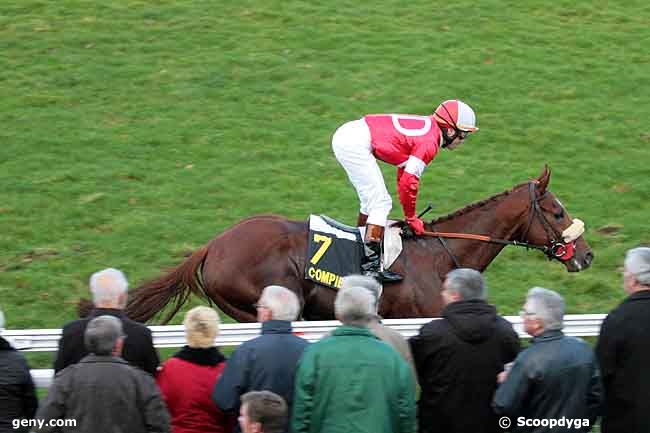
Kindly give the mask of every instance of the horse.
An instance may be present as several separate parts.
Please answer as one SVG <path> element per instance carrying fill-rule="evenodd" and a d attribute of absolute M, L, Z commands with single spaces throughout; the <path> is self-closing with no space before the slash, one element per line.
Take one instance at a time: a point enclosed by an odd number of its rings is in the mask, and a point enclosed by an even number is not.
<path fill-rule="evenodd" d="M 379 303 L 379 314 L 384 318 L 438 317 L 442 308 L 441 287 L 446 274 L 457 267 L 468 267 L 483 272 L 505 246 L 513 245 L 540 250 L 563 264 L 569 272 L 577 272 L 589 267 L 593 259 L 593 253 L 582 235 L 583 230 L 567 242 L 563 237 L 575 224 L 561 202 L 547 189 L 551 173 L 546 165 L 540 177 L 515 186 L 509 190 L 464 207 L 450 214 L 425 223 L 425 236 L 412 236 L 403 240 L 403 251 L 389 269 L 404 275 L 403 281 L 385 287 Z M 181 264 L 164 275 L 135 289 L 126 307 L 126 314 L 134 320 L 146 322 L 172 302 L 173 307 L 162 323 L 167 323 L 178 311 L 192 293 L 218 306 L 223 312 L 239 322 L 256 322 L 255 304 L 265 286 L 274 284 L 285 286 L 297 294 L 302 306 L 301 317 L 307 320 L 330 320 L 334 318 L 335 290 L 304 279 L 309 228 L 307 221 L 294 221 L 278 215 L 259 215 L 242 220 L 187 257 Z"/>

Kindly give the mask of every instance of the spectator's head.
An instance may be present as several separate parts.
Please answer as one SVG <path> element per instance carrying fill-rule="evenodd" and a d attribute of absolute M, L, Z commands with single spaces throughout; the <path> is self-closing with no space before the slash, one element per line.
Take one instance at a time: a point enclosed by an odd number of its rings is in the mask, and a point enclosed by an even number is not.
<path fill-rule="evenodd" d="M 95 318 L 88 323 L 84 336 L 85 347 L 88 352 L 100 356 L 120 356 L 122 351 L 123 343 L 125 337 L 121 321 L 116 317 L 107 315 L 103 315 Z"/>
<path fill-rule="evenodd" d="M 241 397 L 241 401 L 239 421 L 242 433 L 282 433 L 285 431 L 288 417 L 288 409 L 287 405 L 282 397 L 270 391 L 254 391 L 245 393 Z"/>
<path fill-rule="evenodd" d="M 300 311 L 300 303 L 296 294 L 285 287 L 276 285 L 272 285 L 264 288 L 263 292 L 256 305 L 257 311 L 257 317 L 259 322 L 264 322 L 270 320 L 274 320 L 295 321 Z"/>
<path fill-rule="evenodd" d="M 220 319 L 218 314 L 214 309 L 204 306 L 198 306 L 188 311 L 185 316 L 183 323 L 185 329 L 185 333 L 188 346 L 192 348 L 208 348 L 215 346 L 215 339 L 219 333 L 219 329 Z"/>
<path fill-rule="evenodd" d="M 462 300 L 469 300 L 476 299 L 485 300 L 487 297 L 487 290 L 484 278 L 481 273 L 473 269 L 467 268 L 459 268 L 448 273 L 443 284 L 443 290 L 441 294 L 445 305 Z"/>
<path fill-rule="evenodd" d="M 349 287 L 338 291 L 335 301 L 335 317 L 345 325 L 362 327 L 367 326 L 369 322 L 375 315 L 375 311 L 374 307 L 375 301 L 373 294 L 369 290 L 362 287 Z"/>
<path fill-rule="evenodd" d="M 127 298 L 128 283 L 126 278 L 122 272 L 113 268 L 108 268 L 93 274 L 90 279 L 90 289 L 92 293 L 94 306 L 100 308 L 108 308 L 123 309 L 126 304 Z"/>
<path fill-rule="evenodd" d="M 545 331 L 552 330 L 559 330 L 563 328 L 563 320 L 565 309 L 565 303 L 561 295 L 554 291 L 539 287 L 535 287 L 529 290 L 524 307 L 520 314 L 523 320 L 524 328 L 527 333 L 533 336 L 537 336 Z"/>
<path fill-rule="evenodd" d="M 637 247 L 627 252 L 624 264 L 624 288 L 629 294 L 644 290 L 650 290 L 650 248 L 646 247 Z"/>
<path fill-rule="evenodd" d="M 352 287 L 361 287 L 366 289 L 370 291 L 373 296 L 374 300 L 373 307 L 374 311 L 377 312 L 378 306 L 378 302 L 381 295 L 382 288 L 380 283 L 374 278 L 369 276 L 354 274 L 356 275 L 349 275 L 342 278 L 340 289 L 344 289 Z"/>

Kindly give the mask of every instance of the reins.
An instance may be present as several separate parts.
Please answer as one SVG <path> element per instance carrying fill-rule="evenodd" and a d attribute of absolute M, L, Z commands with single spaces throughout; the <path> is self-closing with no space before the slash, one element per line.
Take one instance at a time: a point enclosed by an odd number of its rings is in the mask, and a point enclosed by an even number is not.
<path fill-rule="evenodd" d="M 493 238 L 489 236 L 473 234 L 448 232 L 424 231 L 420 236 L 427 236 L 439 238 L 445 238 L 462 239 L 475 240 L 490 243 L 523 247 L 530 249 L 536 249 L 545 252 L 549 250 L 548 246 L 537 245 L 519 241 L 512 241 L 503 239 Z"/>
<path fill-rule="evenodd" d="M 546 220 L 539 206 L 539 201 L 544 198 L 546 192 L 539 197 L 535 196 L 535 181 L 530 181 L 529 187 L 531 206 L 527 225 L 522 239 L 527 239 L 528 233 L 536 215 L 541 223 L 549 239 L 551 246 L 534 244 L 524 241 L 501 239 L 485 235 L 450 232 L 424 231 L 420 236 L 434 237 L 438 239 L 451 258 L 457 268 L 460 267 L 458 260 L 444 241 L 444 239 L 465 239 L 503 245 L 509 245 L 542 251 L 549 259 L 558 258 L 556 249 L 559 244 L 557 240 L 555 231 L 550 226 Z"/>

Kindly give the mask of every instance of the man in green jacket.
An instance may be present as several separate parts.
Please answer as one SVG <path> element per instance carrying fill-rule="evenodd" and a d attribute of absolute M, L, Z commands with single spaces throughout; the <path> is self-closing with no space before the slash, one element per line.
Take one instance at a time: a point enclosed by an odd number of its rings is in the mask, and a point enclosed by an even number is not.
<path fill-rule="evenodd" d="M 329 336 L 307 348 L 300 361 L 296 375 L 291 428 L 291 433 L 412 433 L 416 432 L 415 383 L 409 366 L 392 347 L 381 341 L 365 327 L 373 315 L 373 296 L 366 288 L 350 287 L 339 291 L 335 303 L 335 315 L 343 324 Z"/>

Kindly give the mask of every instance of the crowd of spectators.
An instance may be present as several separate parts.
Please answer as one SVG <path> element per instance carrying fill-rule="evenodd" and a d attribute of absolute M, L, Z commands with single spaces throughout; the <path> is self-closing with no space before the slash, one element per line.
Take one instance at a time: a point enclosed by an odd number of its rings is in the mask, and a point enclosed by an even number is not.
<path fill-rule="evenodd" d="M 126 277 L 114 268 L 95 273 L 89 281 L 95 307 L 89 317 L 65 324 L 54 364 L 57 373 L 45 397 L 39 403 L 26 359 L 0 336 L 0 432 L 53 432 L 296 433 L 533 432 L 561 432 L 590 431 L 600 417 L 602 433 L 650 433 L 650 345 L 650 247 L 629 249 L 624 260 L 623 285 L 628 297 L 605 318 L 594 350 L 585 340 L 563 334 L 565 300 L 556 292 L 538 286 L 529 290 L 520 313 L 524 331 L 533 338 L 523 351 L 516 331 L 487 301 L 487 288 L 481 273 L 470 269 L 457 269 L 447 274 L 442 291 L 444 307 L 440 318 L 431 321 L 409 340 L 382 324 L 377 309 L 381 288 L 371 277 L 347 276 L 335 298 L 335 315 L 342 325 L 313 345 L 292 332 L 292 322 L 298 318 L 301 303 L 293 292 L 282 286 L 266 286 L 256 306 L 262 334 L 238 347 L 227 359 L 215 345 L 221 321 L 215 309 L 199 306 L 188 311 L 183 322 L 187 344 L 161 365 L 148 328 L 127 318 L 123 312 L 128 290 Z M 75 426 L 60 426 L 51 420 L 74 419 Z M 0 333 L 5 325 L 0 311 Z M 33 420 L 31 426 L 16 421 Z"/>

